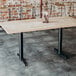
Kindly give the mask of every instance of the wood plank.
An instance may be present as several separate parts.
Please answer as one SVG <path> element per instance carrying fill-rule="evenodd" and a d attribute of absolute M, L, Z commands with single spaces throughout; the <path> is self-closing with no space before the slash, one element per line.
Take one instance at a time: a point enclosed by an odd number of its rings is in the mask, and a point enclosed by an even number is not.
<path fill-rule="evenodd" d="M 2 26 L 2 27 L 7 33 L 8 34 L 16 33 L 25 32 L 37 31 L 42 30 L 54 29 L 63 28 L 72 27 L 76 27 L 76 19 L 71 17 L 53 17 L 48 20 L 50 20 L 49 23 L 43 23 L 43 19 L 36 19 L 30 20 L 32 19 L 28 20 L 24 20 L 12 21 L 4 22 L 0 22 L 0 26 Z"/>

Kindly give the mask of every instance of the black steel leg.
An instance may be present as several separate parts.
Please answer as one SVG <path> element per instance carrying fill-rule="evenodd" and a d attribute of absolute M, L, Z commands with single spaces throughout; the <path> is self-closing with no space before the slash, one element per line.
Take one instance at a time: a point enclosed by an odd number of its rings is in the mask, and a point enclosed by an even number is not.
<path fill-rule="evenodd" d="M 23 60 L 23 33 L 21 33 L 20 36 L 20 41 L 19 46 L 20 44 L 19 49 L 19 56 L 20 60 Z"/>
<path fill-rule="evenodd" d="M 59 34 L 58 39 L 58 51 L 59 49 L 58 54 L 61 54 L 62 50 L 62 38 L 63 34 L 62 36 L 63 32 L 62 34 L 62 29 L 63 28 L 59 29 L 58 36 Z"/>
<path fill-rule="evenodd" d="M 18 55 L 20 59 L 25 65 L 26 67 L 27 65 L 26 59 L 24 59 L 23 52 L 23 33 L 20 33 L 20 35 L 19 42 L 20 40 L 19 46 L 20 44 L 19 49 L 19 54 Z"/>
<path fill-rule="evenodd" d="M 63 52 L 62 49 L 62 42 L 63 30 L 61 27 L 58 32 L 58 49 L 54 48 L 56 49 L 54 49 L 55 51 L 59 56 L 65 58 L 63 59 L 68 59 L 73 56 L 75 55 L 73 54 L 71 54 L 67 52 Z"/>

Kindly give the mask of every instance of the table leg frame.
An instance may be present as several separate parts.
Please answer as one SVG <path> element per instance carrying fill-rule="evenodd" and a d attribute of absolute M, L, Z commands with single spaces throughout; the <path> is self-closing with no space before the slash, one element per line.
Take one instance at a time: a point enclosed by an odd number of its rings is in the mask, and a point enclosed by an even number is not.
<path fill-rule="evenodd" d="M 63 29 L 61 27 L 58 32 L 58 49 L 54 48 L 54 51 L 61 57 L 65 59 L 68 59 L 73 56 L 76 56 L 76 55 L 67 53 L 67 52 L 62 51 L 62 40 L 63 36 L 62 38 L 63 34 Z M 19 47 L 19 53 L 16 55 L 18 55 L 20 60 L 25 64 L 26 67 L 28 64 L 25 58 L 24 59 L 23 50 L 23 33 L 20 33 L 19 42 L 20 40 Z"/>
<path fill-rule="evenodd" d="M 65 59 L 69 59 L 70 57 L 74 56 L 74 55 L 67 52 L 62 51 L 62 45 L 63 33 L 63 29 L 61 27 L 58 31 L 58 49 L 54 48 L 54 51 L 61 57 Z"/>
<path fill-rule="evenodd" d="M 23 33 L 20 33 L 19 40 L 19 53 L 17 54 L 19 57 L 19 58 L 25 65 L 26 67 L 28 65 L 26 59 L 24 58 L 23 51 Z"/>

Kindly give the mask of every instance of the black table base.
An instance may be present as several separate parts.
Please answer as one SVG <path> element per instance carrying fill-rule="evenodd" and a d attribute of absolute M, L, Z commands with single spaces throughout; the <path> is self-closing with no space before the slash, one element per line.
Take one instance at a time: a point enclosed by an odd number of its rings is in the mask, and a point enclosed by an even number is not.
<path fill-rule="evenodd" d="M 64 59 L 68 59 L 72 57 L 76 56 L 75 54 L 71 54 L 67 52 L 62 51 L 62 40 L 63 36 L 62 38 L 63 34 L 63 29 L 61 27 L 58 31 L 58 49 L 54 48 L 54 50 L 56 53 L 58 55 Z"/>
<path fill-rule="evenodd" d="M 54 50 L 56 53 L 56 54 L 65 59 L 69 59 L 71 57 L 76 56 L 76 55 L 72 54 L 71 54 L 67 52 L 62 51 L 62 42 L 63 30 L 61 27 L 58 32 L 58 49 L 54 48 Z M 20 40 L 19 46 L 20 44 L 19 49 L 19 53 L 17 54 L 19 57 L 19 58 L 25 65 L 26 67 L 28 65 L 27 61 L 24 57 L 23 52 L 23 33 L 20 33 L 19 42 Z"/>
<path fill-rule="evenodd" d="M 20 40 L 19 46 L 20 44 L 19 49 L 19 53 L 17 54 L 19 57 L 19 58 L 25 65 L 26 67 L 28 64 L 26 58 L 25 60 L 23 53 L 24 55 L 23 50 L 23 33 L 20 33 L 20 36 L 19 39 L 20 37 L 19 42 Z"/>

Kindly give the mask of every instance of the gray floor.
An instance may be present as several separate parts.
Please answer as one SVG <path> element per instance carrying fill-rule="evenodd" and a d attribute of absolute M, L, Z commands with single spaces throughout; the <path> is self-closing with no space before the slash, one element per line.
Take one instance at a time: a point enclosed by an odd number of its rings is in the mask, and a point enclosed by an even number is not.
<path fill-rule="evenodd" d="M 26 68 L 24 65 L 19 59 L 17 55 L 19 48 L 18 40 L 19 34 L 13 34 L 7 35 L 6 33 L 2 32 L 0 32 L 0 76 L 76 76 L 76 56 L 73 57 L 67 60 L 65 60 L 56 55 L 54 51 L 54 47 L 58 47 L 58 36 L 57 38 L 58 34 L 58 30 L 50 30 L 46 31 L 43 31 L 27 33 L 24 33 L 24 57 L 26 57 L 28 62 L 28 66 Z M 63 51 L 66 51 L 73 54 L 76 54 L 76 28 L 72 28 L 68 29 L 65 29 L 63 35 Z"/>

